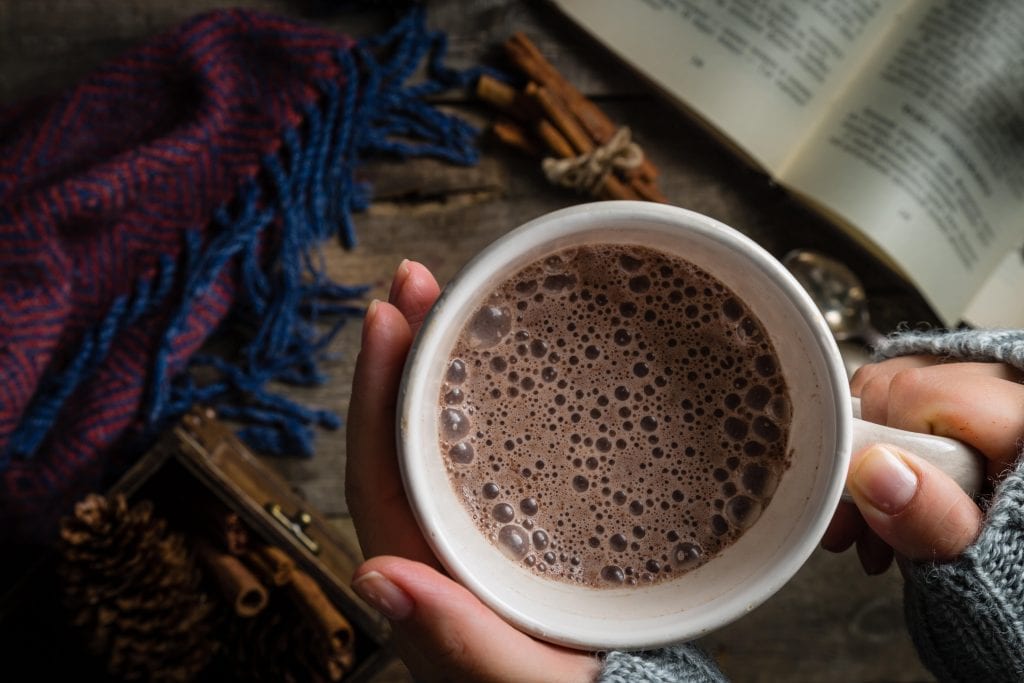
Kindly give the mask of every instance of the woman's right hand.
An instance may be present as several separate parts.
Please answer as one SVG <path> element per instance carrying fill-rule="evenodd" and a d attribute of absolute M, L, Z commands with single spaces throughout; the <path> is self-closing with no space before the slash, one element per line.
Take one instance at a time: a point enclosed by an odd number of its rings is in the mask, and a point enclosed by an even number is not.
<path fill-rule="evenodd" d="M 403 660 L 419 681 L 462 681 L 591 682 L 602 668 L 599 659 L 591 653 L 567 649 L 536 640 L 512 627 L 462 586 L 448 577 L 423 537 L 408 504 L 399 473 L 395 441 L 396 404 L 400 379 L 412 339 L 439 293 L 437 282 L 424 266 L 404 260 L 395 276 L 388 302 L 374 302 L 367 310 L 356 367 L 348 422 L 346 496 L 366 562 L 356 570 L 352 587 L 362 598 L 389 619 L 394 631 L 394 641 Z"/>

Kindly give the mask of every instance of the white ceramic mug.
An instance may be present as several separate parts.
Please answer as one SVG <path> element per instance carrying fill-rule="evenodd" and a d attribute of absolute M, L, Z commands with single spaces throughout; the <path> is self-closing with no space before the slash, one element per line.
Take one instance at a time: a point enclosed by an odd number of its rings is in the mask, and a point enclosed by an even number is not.
<path fill-rule="evenodd" d="M 480 253 L 450 282 L 427 317 L 407 361 L 400 395 L 398 437 L 401 471 L 411 507 L 430 546 L 450 573 L 497 613 L 524 632 L 555 643 L 583 649 L 644 649 L 692 639 L 735 620 L 770 597 L 795 574 L 819 543 L 842 493 L 853 443 L 894 442 L 955 471 L 965 489 L 976 492 L 983 480 L 977 454 L 955 441 L 883 428 L 854 418 L 844 366 L 829 329 L 805 291 L 776 259 L 746 236 L 706 216 L 663 204 L 617 201 L 582 205 L 545 215 L 505 235 Z M 790 434 L 791 462 L 762 516 L 739 539 L 707 563 L 675 579 L 647 586 L 599 589 L 546 579 L 508 559 L 478 530 L 449 482 L 439 443 L 439 395 L 451 351 L 463 327 L 489 292 L 523 267 L 552 252 L 592 242 L 640 245 L 684 258 L 710 273 L 743 299 L 760 320 L 773 343 L 794 404 Z"/>

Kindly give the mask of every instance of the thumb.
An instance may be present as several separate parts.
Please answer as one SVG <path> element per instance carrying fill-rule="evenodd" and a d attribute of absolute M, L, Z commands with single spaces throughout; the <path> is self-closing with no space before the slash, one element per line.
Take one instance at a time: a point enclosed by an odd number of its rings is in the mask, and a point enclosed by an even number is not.
<path fill-rule="evenodd" d="M 972 499 L 950 478 L 935 466 L 907 452 L 890 445 L 876 444 L 854 455 L 846 485 L 864 519 L 874 532 L 900 555 L 915 561 L 943 561 L 955 558 L 978 536 L 982 521 L 982 513 Z"/>
<path fill-rule="evenodd" d="M 357 594 L 391 621 L 399 653 L 417 680 L 518 681 L 530 682 L 551 681 L 592 681 L 598 673 L 600 662 L 591 654 L 569 650 L 537 641 L 510 626 L 463 587 L 427 565 L 397 557 L 381 556 L 367 561 L 356 571 L 352 587 Z"/>

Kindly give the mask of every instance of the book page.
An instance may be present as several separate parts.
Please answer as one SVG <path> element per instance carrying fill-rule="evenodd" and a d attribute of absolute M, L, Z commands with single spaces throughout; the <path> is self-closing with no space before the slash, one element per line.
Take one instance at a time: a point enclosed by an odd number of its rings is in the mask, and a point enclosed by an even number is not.
<path fill-rule="evenodd" d="M 1009 251 L 970 302 L 962 317 L 965 322 L 977 327 L 997 329 L 1024 329 L 1024 253 L 1024 249 Z"/>
<path fill-rule="evenodd" d="M 989 0 L 966 2 L 937 0 L 917 6 L 905 16 L 899 32 L 870 62 L 830 116 L 830 122 L 813 133 L 798 161 L 780 173 L 780 181 L 818 201 L 859 229 L 901 266 L 946 324 L 960 322 L 971 300 L 1009 253 L 1024 244 L 1024 3 Z"/>
<path fill-rule="evenodd" d="M 884 37 L 887 28 L 909 3 L 905 0 L 776 0 L 770 3 L 741 0 L 553 0 L 559 8 L 673 98 L 697 113 L 771 173 L 784 165 L 800 141 L 817 122 L 857 68 Z"/>

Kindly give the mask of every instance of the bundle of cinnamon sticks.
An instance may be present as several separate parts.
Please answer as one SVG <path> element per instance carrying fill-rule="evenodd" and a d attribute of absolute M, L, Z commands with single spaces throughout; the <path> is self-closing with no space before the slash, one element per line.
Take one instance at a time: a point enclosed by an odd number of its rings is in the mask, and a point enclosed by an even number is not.
<path fill-rule="evenodd" d="M 308 665 L 314 669 L 305 673 L 329 681 L 340 681 L 353 668 L 355 655 L 355 634 L 352 625 L 335 606 L 313 578 L 296 566 L 294 561 L 281 549 L 257 541 L 237 513 L 228 510 L 217 502 L 208 499 L 203 510 L 211 537 L 197 543 L 198 556 L 217 583 L 225 599 L 237 617 L 248 620 L 261 615 L 268 606 L 274 604 L 273 593 L 279 594 L 277 604 L 288 603 L 289 621 L 302 620 L 303 624 L 284 624 L 285 630 L 301 633 L 310 640 L 297 645 L 307 650 Z M 290 634 L 278 634 L 290 641 Z M 251 636 L 252 627 L 244 631 Z M 267 623 L 277 629 L 278 623 Z"/>
<path fill-rule="evenodd" d="M 603 199 L 637 199 L 661 202 L 667 201 L 655 184 L 658 170 L 634 144 L 627 155 L 618 153 L 629 146 L 629 135 L 609 119 L 600 108 L 565 79 L 524 34 L 516 32 L 504 45 L 506 53 L 513 65 L 530 80 L 522 91 L 489 76 L 481 76 L 476 89 L 479 97 L 499 110 L 502 115 L 490 128 L 497 139 L 532 156 L 547 156 L 584 163 L 593 168 L 597 161 L 597 171 L 583 180 L 586 190 Z M 626 155 L 629 161 L 619 164 Z"/>

